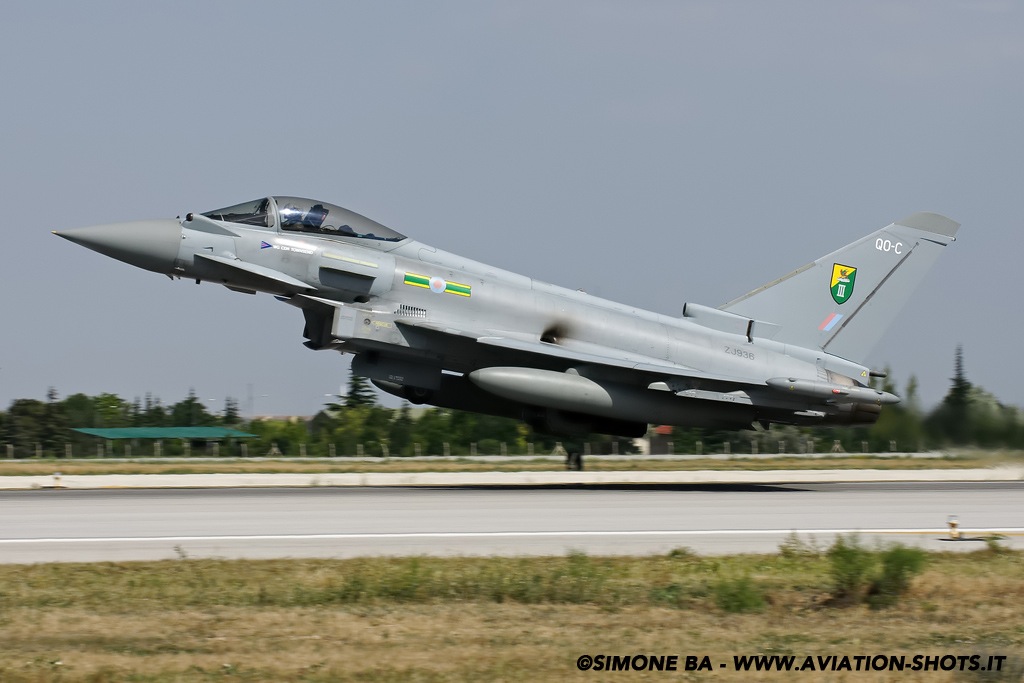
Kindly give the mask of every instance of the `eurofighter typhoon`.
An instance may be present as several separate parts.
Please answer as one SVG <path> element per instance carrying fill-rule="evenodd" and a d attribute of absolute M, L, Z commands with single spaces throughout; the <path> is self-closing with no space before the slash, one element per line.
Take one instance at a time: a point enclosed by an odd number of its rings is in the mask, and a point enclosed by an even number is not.
<path fill-rule="evenodd" d="M 960 224 L 935 213 L 913 214 L 717 308 L 686 302 L 679 317 L 662 315 L 549 284 L 436 249 L 356 213 L 322 201 L 278 195 L 204 213 L 188 213 L 183 220 L 154 220 L 104 225 L 54 232 L 63 238 L 138 267 L 177 278 L 218 283 L 240 293 L 266 292 L 302 311 L 306 347 L 353 354 L 352 372 L 370 378 L 380 389 L 415 403 L 519 418 L 541 432 L 560 434 L 595 432 L 634 437 L 645 433 L 648 423 L 728 429 L 757 427 L 777 423 L 800 425 L 867 425 L 875 422 L 883 405 L 899 402 L 898 396 L 868 386 L 875 372 L 864 364 L 866 355 L 956 234 Z"/>

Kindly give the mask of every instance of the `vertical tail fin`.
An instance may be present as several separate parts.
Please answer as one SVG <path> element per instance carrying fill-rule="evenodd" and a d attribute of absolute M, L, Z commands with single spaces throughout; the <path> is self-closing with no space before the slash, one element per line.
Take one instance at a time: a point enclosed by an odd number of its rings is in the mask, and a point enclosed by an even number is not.
<path fill-rule="evenodd" d="M 954 241 L 959 224 L 941 215 L 921 212 L 898 221 L 724 305 L 720 309 L 751 318 L 781 325 L 774 340 L 822 350 L 858 363 L 864 359 L 934 264 L 945 246 Z"/>

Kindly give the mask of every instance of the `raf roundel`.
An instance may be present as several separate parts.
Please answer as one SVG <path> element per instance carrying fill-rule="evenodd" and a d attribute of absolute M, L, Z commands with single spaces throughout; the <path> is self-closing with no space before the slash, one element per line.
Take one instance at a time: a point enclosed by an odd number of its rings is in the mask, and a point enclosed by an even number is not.
<path fill-rule="evenodd" d="M 439 277 L 431 277 L 429 281 L 429 286 L 430 290 L 434 293 L 444 293 L 447 287 L 447 282 L 443 278 Z"/>

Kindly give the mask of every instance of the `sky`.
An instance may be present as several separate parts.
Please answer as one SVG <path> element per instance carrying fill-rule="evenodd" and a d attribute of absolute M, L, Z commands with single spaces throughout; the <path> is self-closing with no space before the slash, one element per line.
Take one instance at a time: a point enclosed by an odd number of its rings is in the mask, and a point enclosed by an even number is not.
<path fill-rule="evenodd" d="M 272 194 L 307 196 L 344 206 L 431 245 L 535 278 L 676 316 L 686 301 L 717 306 L 917 210 L 936 211 L 963 223 L 958 238 L 869 357 L 872 367 L 889 367 L 899 390 L 915 375 L 924 406 L 937 404 L 948 390 L 956 346 L 962 344 L 966 376 L 1005 403 L 1024 406 L 1020 266 L 1024 243 L 1024 5 L 1007 0 L 819 2 L 560 1 L 204 2 L 38 2 L 0 6 L 5 38 L 0 44 L 0 199 L 7 208 L 0 299 L 0 410 L 18 398 L 108 393 L 178 402 L 192 390 L 216 413 L 231 396 L 253 414 L 313 414 L 347 382 L 349 359 L 334 352 L 304 349 L 301 312 L 266 295 L 249 296 L 135 269 L 51 235 L 52 230 L 205 211 Z"/>

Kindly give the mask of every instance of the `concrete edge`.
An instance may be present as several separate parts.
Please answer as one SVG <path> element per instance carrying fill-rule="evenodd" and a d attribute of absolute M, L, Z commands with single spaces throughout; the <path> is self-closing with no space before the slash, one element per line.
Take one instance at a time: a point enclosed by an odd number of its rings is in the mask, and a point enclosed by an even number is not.
<path fill-rule="evenodd" d="M 515 486 L 545 486 L 599 484 L 609 485 L 734 484 L 793 484 L 804 483 L 1024 481 L 1024 466 L 1002 466 L 982 469 L 901 470 L 798 470 L 730 471 L 708 470 L 685 471 L 523 472 L 466 472 L 382 473 L 190 474 L 90 475 L 38 476 L 0 476 L 0 490 L 65 489 L 105 489 L 298 487 Z"/>

